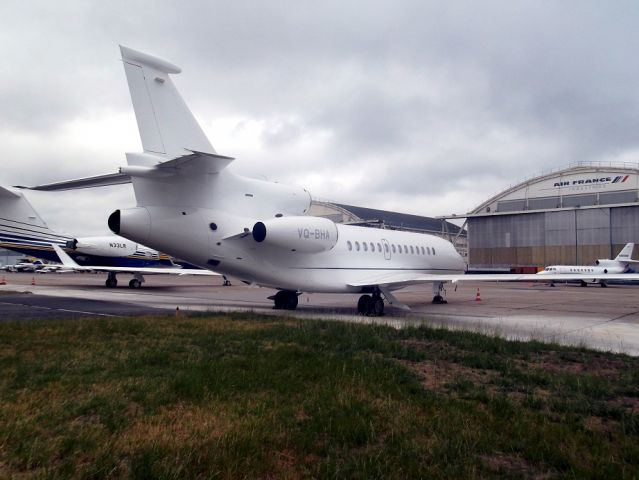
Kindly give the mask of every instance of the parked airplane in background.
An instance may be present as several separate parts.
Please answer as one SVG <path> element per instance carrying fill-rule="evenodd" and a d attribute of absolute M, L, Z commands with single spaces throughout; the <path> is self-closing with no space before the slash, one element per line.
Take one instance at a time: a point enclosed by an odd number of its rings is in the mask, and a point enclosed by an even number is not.
<path fill-rule="evenodd" d="M 11 272 L 28 272 L 30 273 L 42 270 L 47 265 L 41 260 L 36 260 L 28 258 L 22 258 L 17 260 L 15 264 L 6 266 L 1 269 Z"/>
<path fill-rule="evenodd" d="M 92 270 L 109 272 L 105 283 L 107 287 L 117 287 L 117 273 L 132 273 L 134 277 L 129 283 L 130 288 L 139 288 L 144 281 L 143 274 L 203 272 L 198 274 L 214 275 L 211 271 L 183 270 L 173 264 L 168 256 L 116 235 L 74 238 L 70 236 L 52 231 L 42 219 L 20 190 L 0 186 L 0 247 L 45 260 L 58 262 L 59 258 L 51 244 L 59 245 L 67 248 L 77 264 L 90 265 Z M 16 266 L 17 271 L 33 271 L 44 266 L 42 261 Z"/>
<path fill-rule="evenodd" d="M 512 280 L 540 280 L 538 275 L 464 275 L 466 265 L 451 243 L 437 236 L 338 224 L 326 218 L 307 216 L 312 198 L 305 189 L 244 177 L 232 173 L 228 167 L 234 158 L 218 155 L 181 97 L 169 75 L 180 73 L 180 68 L 164 60 L 121 46 L 121 52 L 144 152 L 126 154 L 127 164 L 116 173 L 34 187 L 39 190 L 64 190 L 132 182 L 137 203 L 137 207 L 114 211 L 107 222 L 114 233 L 184 259 L 193 264 L 240 278 L 246 283 L 272 287 L 280 290 L 272 297 L 276 308 L 295 309 L 300 292 L 362 293 L 358 303 L 358 312 L 374 315 L 382 314 L 385 300 L 394 305 L 402 307 L 391 292 L 410 284 L 429 282 L 433 284 L 433 303 L 444 303 L 443 286 L 445 281 Z M 591 278 L 574 273 L 573 279 Z"/>
<path fill-rule="evenodd" d="M 629 265 L 639 263 L 637 260 L 632 260 L 632 255 L 634 247 L 634 243 L 627 243 L 622 249 L 615 259 L 597 259 L 594 266 L 572 265 L 556 265 L 548 266 L 537 275 L 572 275 L 576 273 L 592 275 L 590 280 L 580 280 L 581 285 L 585 287 L 588 285 L 588 281 L 592 283 L 598 283 L 603 287 L 608 287 L 605 278 L 607 274 L 617 274 L 634 272 Z M 554 285 L 554 281 L 551 281 L 551 285 Z"/>

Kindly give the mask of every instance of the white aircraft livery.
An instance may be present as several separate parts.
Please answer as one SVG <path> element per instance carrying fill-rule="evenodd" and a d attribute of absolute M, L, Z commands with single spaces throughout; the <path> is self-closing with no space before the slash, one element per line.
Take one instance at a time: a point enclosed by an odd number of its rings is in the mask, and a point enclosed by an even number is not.
<path fill-rule="evenodd" d="M 627 273 L 632 271 L 630 265 L 639 263 L 637 260 L 632 260 L 632 255 L 634 248 L 634 243 L 627 243 L 622 249 L 615 259 L 599 259 L 595 261 L 595 265 L 590 266 L 578 265 L 553 265 L 545 267 L 543 271 L 537 273 L 540 275 L 571 275 L 577 273 L 593 275 L 590 282 L 599 283 L 602 287 L 606 287 L 606 274 L 614 274 Z M 580 282 L 582 286 L 587 286 L 588 282 L 582 279 Z"/>
<path fill-rule="evenodd" d="M 372 315 L 383 314 L 384 300 L 393 305 L 407 308 L 396 300 L 391 291 L 410 284 L 433 282 L 434 303 L 446 303 L 442 296 L 444 281 L 481 280 L 523 280 L 540 279 L 535 275 L 464 275 L 466 264 L 451 243 L 437 236 L 337 224 L 329 219 L 307 215 L 312 199 L 305 189 L 235 175 L 229 167 L 234 159 L 217 153 L 178 92 L 170 76 L 181 73 L 180 68 L 162 59 L 124 47 L 120 48 L 143 148 L 143 153 L 126 153 L 127 164 L 116 173 L 40 186 L 39 190 L 64 190 L 131 182 L 138 206 L 115 211 L 108 219 L 109 226 L 114 233 L 217 272 L 237 277 L 249 284 L 272 287 L 280 291 L 272 297 L 275 308 L 295 309 L 301 292 L 363 293 L 358 302 L 358 312 Z"/>

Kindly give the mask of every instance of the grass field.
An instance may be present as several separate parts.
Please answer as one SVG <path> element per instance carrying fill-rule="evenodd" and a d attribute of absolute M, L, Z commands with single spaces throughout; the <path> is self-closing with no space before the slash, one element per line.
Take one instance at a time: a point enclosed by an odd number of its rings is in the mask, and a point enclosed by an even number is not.
<path fill-rule="evenodd" d="M 387 327 L 237 314 L 230 315 L 0 323 L 0 478 L 40 478 L 443 478 L 478 477 L 515 478 L 636 478 L 639 474 L 639 359 L 533 342 L 511 342 L 471 333 L 424 328 L 397 330 Z"/>

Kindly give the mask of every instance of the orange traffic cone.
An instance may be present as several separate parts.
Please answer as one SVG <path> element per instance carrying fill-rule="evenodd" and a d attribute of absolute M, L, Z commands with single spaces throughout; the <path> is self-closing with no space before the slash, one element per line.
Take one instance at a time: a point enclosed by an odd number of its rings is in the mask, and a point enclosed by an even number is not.
<path fill-rule="evenodd" d="M 479 302 L 480 300 L 481 302 L 480 290 L 478 287 L 477 290 L 475 301 Z"/>
<path fill-rule="evenodd" d="M 32 276 L 32 280 L 31 285 L 34 286 L 36 285 L 35 279 L 35 275 L 33 278 Z"/>
<path fill-rule="evenodd" d="M 3 276 L 1 280 L 0 281 L 0 285 L 5 285 L 7 284 L 6 280 L 7 279 Z"/>

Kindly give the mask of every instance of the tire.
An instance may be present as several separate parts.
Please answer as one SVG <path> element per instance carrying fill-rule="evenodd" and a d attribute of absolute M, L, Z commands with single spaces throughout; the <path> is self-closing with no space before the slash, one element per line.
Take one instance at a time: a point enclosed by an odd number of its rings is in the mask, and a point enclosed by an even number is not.
<path fill-rule="evenodd" d="M 275 294 L 274 301 L 274 309 L 283 309 L 285 305 L 286 293 L 285 291 L 279 291 Z"/>
<path fill-rule="evenodd" d="M 364 315 L 368 314 L 369 308 L 369 306 L 372 300 L 371 296 L 367 295 L 362 295 L 359 299 L 358 301 L 357 308 L 358 313 Z"/>
<path fill-rule="evenodd" d="M 137 288 L 141 288 L 141 284 L 140 280 L 133 278 L 135 279 L 130 280 L 129 284 L 129 288 L 135 289 Z"/>
<path fill-rule="evenodd" d="M 369 315 L 374 316 L 382 316 L 384 312 L 384 303 L 381 297 L 374 297 L 370 303 L 369 305 L 370 309 Z"/>
<path fill-rule="evenodd" d="M 284 308 L 287 310 L 294 310 L 297 308 L 298 304 L 298 297 L 296 293 L 297 292 L 287 292 L 288 294 L 286 298 Z"/>
<path fill-rule="evenodd" d="M 117 286 L 117 280 L 115 279 L 107 278 L 105 284 L 107 288 L 116 288 Z"/>

